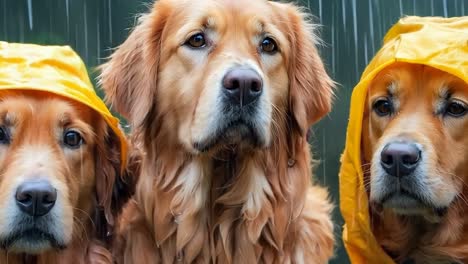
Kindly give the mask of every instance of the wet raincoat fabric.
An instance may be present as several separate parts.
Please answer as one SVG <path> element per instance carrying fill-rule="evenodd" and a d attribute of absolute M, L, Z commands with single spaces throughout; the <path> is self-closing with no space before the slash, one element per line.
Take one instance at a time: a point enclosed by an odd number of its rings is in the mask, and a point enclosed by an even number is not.
<path fill-rule="evenodd" d="M 127 147 L 125 137 L 119 125 L 119 120 L 113 116 L 105 104 L 96 93 L 88 76 L 86 68 L 80 57 L 69 46 L 45 46 L 30 44 L 9 43 L 0 41 L 0 91 L 41 91 L 59 95 L 86 105 L 98 112 L 111 128 L 120 140 L 121 149 L 122 169 L 124 168 L 126 161 Z"/>
<path fill-rule="evenodd" d="M 468 83 L 468 17 L 449 18 L 429 17 L 413 17 L 401 18 L 389 31 L 385 36 L 383 46 L 366 68 L 359 82 L 354 88 L 351 100 L 349 121 L 347 130 L 346 145 L 341 160 L 341 166 L 339 178 L 340 182 L 340 207 L 345 223 L 343 233 L 343 240 L 350 259 L 352 263 L 363 263 L 394 264 L 392 260 L 382 249 L 372 234 L 369 216 L 368 199 L 363 182 L 363 174 L 361 164 L 361 129 L 367 91 L 370 81 L 384 68 L 396 62 L 404 62 L 428 65 L 456 76 Z"/>

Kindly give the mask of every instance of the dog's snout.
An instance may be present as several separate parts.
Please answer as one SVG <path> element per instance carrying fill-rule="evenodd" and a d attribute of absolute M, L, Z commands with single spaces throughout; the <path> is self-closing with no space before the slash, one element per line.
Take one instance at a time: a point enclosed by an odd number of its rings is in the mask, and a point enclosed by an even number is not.
<path fill-rule="evenodd" d="M 230 103 L 235 104 L 242 106 L 248 105 L 253 102 L 262 94 L 263 86 L 263 82 L 261 76 L 256 72 L 252 69 L 246 68 L 237 68 L 231 70 L 224 76 L 223 81 L 224 92 L 227 96 Z"/>
<path fill-rule="evenodd" d="M 386 145 L 383 149 L 381 153 L 381 164 L 383 168 L 388 174 L 392 176 L 399 177 L 406 176 L 412 173 L 416 168 L 421 157 L 421 152 L 415 144 L 411 143 L 398 142 L 394 142 Z"/>
<path fill-rule="evenodd" d="M 44 180 L 40 180 L 36 181 L 30 181 L 23 183 L 17 188 L 16 193 L 16 202 L 19 208 L 25 213 L 31 216 L 41 216 L 45 215 L 54 207 L 57 197 L 57 193 L 56 189 L 52 187 L 50 183 Z"/>

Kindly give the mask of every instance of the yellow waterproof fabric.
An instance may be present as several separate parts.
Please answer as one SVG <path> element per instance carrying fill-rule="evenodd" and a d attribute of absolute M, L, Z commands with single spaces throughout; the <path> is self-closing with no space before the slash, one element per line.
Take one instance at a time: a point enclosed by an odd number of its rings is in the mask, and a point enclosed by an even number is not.
<path fill-rule="evenodd" d="M 361 129 L 367 91 L 370 81 L 384 68 L 396 62 L 404 62 L 428 65 L 447 72 L 456 76 L 468 83 L 468 17 L 449 18 L 431 17 L 416 17 L 412 16 L 400 19 L 389 31 L 385 37 L 383 46 L 366 68 L 359 82 L 354 88 L 351 100 L 349 122 L 347 132 L 345 149 L 341 159 L 340 180 L 340 208 L 345 221 L 343 240 L 347 251 L 352 263 L 367 263 L 390 264 L 394 263 L 378 244 L 371 231 L 369 217 L 368 198 L 363 185 L 363 174 L 361 166 Z"/>
<path fill-rule="evenodd" d="M 9 43 L 0 41 L 0 90 L 15 91 L 23 91 L 30 90 L 47 92 L 62 96 L 89 106 L 100 114 L 120 139 L 122 164 L 122 168 L 125 166 L 127 147 L 123 132 L 119 126 L 119 120 L 113 116 L 102 100 L 98 97 L 88 76 L 86 68 L 80 57 L 69 46 L 45 46 L 30 44 Z"/>

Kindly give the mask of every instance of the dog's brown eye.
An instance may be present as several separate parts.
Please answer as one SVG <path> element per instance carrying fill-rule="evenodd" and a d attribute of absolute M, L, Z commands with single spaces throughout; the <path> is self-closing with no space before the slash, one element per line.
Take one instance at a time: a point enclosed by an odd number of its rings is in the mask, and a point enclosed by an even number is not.
<path fill-rule="evenodd" d="M 389 99 L 385 98 L 386 99 L 379 99 L 373 104 L 373 108 L 377 115 L 382 116 L 386 116 L 392 114 L 393 110 L 393 105 L 391 101 Z"/>
<path fill-rule="evenodd" d="M 65 145 L 71 148 L 77 148 L 83 144 L 84 142 L 83 138 L 81 136 L 78 132 L 74 131 L 67 131 L 64 135 L 63 141 Z"/>
<path fill-rule="evenodd" d="M 276 43 L 272 38 L 266 37 L 268 38 L 263 39 L 260 46 L 261 50 L 264 52 L 272 54 L 276 52 L 277 52 L 278 48 Z"/>
<path fill-rule="evenodd" d="M 9 137 L 5 129 L 6 128 L 0 127 L 0 144 L 8 144 L 9 142 Z"/>
<path fill-rule="evenodd" d="M 206 42 L 204 34 L 200 33 L 197 33 L 189 38 L 185 44 L 188 45 L 193 48 L 201 48 L 205 46 L 206 46 Z"/>
<path fill-rule="evenodd" d="M 459 102 L 453 101 L 454 102 L 450 102 L 448 106 L 447 105 L 446 113 L 451 116 L 456 117 L 460 117 L 466 114 L 468 111 L 467 107 L 463 104 Z"/>

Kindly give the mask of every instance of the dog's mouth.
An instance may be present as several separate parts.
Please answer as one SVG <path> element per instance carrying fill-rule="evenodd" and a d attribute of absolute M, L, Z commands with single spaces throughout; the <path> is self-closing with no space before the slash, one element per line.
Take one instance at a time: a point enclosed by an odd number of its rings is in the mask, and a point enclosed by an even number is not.
<path fill-rule="evenodd" d="M 387 193 L 381 200 L 380 203 L 385 206 L 385 205 L 389 207 L 397 207 L 408 208 L 417 207 L 422 205 L 426 205 L 427 203 L 424 198 L 419 195 L 416 193 L 411 192 L 404 189 L 400 189 L 395 191 Z"/>
<path fill-rule="evenodd" d="M 449 207 L 438 207 L 429 201 L 423 196 L 416 192 L 410 191 L 402 188 L 388 193 L 377 203 L 386 208 L 390 208 L 399 214 L 404 215 L 417 215 L 426 214 L 429 212 L 441 218 L 447 211 Z"/>
<path fill-rule="evenodd" d="M 24 229 L 22 227 L 18 227 L 18 230 L 11 232 L 8 236 L 4 238 L 0 238 L 0 247 L 4 249 L 22 253 L 35 254 L 41 251 L 46 250 L 52 248 L 60 250 L 66 248 L 66 245 L 58 240 L 52 233 L 46 230 L 46 228 L 32 227 Z"/>
<path fill-rule="evenodd" d="M 226 146 L 230 146 L 244 144 L 253 147 L 260 147 L 265 144 L 264 139 L 261 132 L 254 123 L 241 119 L 237 119 L 239 120 L 232 121 L 223 126 L 220 126 L 220 128 L 208 138 L 205 140 L 194 143 L 194 148 L 201 152 L 206 152 L 218 147 Z"/>

